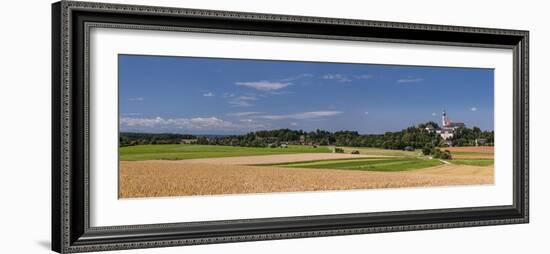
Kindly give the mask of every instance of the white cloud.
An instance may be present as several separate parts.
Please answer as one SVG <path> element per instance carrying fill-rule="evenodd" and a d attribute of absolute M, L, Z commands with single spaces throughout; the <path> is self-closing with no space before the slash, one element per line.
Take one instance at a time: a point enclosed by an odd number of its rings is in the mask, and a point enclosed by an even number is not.
<path fill-rule="evenodd" d="M 246 96 L 242 96 L 234 97 L 228 101 L 228 103 L 234 106 L 239 107 L 248 107 L 254 105 L 250 102 L 253 101 L 259 100 L 258 99 L 256 96 L 252 95 L 248 95 Z"/>
<path fill-rule="evenodd" d="M 321 77 L 323 79 L 330 80 L 334 80 L 338 82 L 349 82 L 353 81 L 346 76 L 341 74 L 326 74 Z"/>
<path fill-rule="evenodd" d="M 128 98 L 128 101 L 142 101 L 146 100 L 142 97 L 136 97 L 132 98 Z"/>
<path fill-rule="evenodd" d="M 271 91 L 267 93 L 270 95 L 281 95 L 292 94 L 292 92 L 286 91 Z"/>
<path fill-rule="evenodd" d="M 367 111 L 363 113 L 366 115 L 368 115 L 370 113 Z"/>
<path fill-rule="evenodd" d="M 232 101 L 228 101 L 228 103 L 235 107 L 248 107 L 253 106 L 253 104 L 247 101 L 237 100 L 230 100 Z"/>
<path fill-rule="evenodd" d="M 212 116 L 210 117 L 180 118 L 164 118 L 160 117 L 140 118 L 136 118 L 126 117 L 120 118 L 120 125 L 122 130 L 129 131 L 140 131 L 163 132 L 175 132 L 212 131 L 247 131 L 260 130 L 270 128 L 269 124 L 265 123 L 259 123 L 253 119 L 243 119 L 236 123 L 235 123 Z"/>
<path fill-rule="evenodd" d="M 211 92 L 207 92 L 209 93 L 204 93 L 203 96 L 206 97 L 212 97 L 215 95 Z"/>
<path fill-rule="evenodd" d="M 300 79 L 313 77 L 313 75 L 309 73 L 304 73 L 302 74 L 301 74 L 294 76 L 282 79 L 280 81 L 286 82 L 298 80 Z"/>
<path fill-rule="evenodd" d="M 237 97 L 237 99 L 242 100 L 252 101 L 257 100 L 257 97 L 253 95 L 248 95 L 246 96 L 241 96 Z"/>
<path fill-rule="evenodd" d="M 137 116 L 141 115 L 141 113 L 121 113 L 122 116 Z"/>
<path fill-rule="evenodd" d="M 291 122 L 290 125 L 292 126 L 296 126 L 299 124 L 295 122 Z"/>
<path fill-rule="evenodd" d="M 432 116 L 436 116 L 437 114 L 434 112 L 431 113 Z"/>
<path fill-rule="evenodd" d="M 476 107 L 473 107 L 469 109 L 474 112 L 478 110 L 477 109 Z"/>
<path fill-rule="evenodd" d="M 398 78 L 397 83 L 414 83 L 421 82 L 425 79 L 421 78 L 407 78 L 403 79 L 399 79 Z"/>
<path fill-rule="evenodd" d="M 260 114 L 263 112 L 238 112 L 234 113 L 229 113 L 226 115 L 231 116 L 238 116 L 236 117 L 248 116 L 253 115 Z"/>
<path fill-rule="evenodd" d="M 366 74 L 357 75 L 349 76 L 341 74 L 326 74 L 320 77 L 323 79 L 328 80 L 333 80 L 335 81 L 344 83 L 345 82 L 351 82 L 354 80 L 364 80 L 369 79 L 373 77 L 372 75 Z"/>
<path fill-rule="evenodd" d="M 278 90 L 286 87 L 290 85 L 291 85 L 291 83 L 285 82 L 280 82 L 260 81 L 257 81 L 253 82 L 236 82 L 235 84 L 239 86 L 242 86 L 251 88 L 262 91 L 267 91 Z"/>
<path fill-rule="evenodd" d="M 190 130 L 213 129 L 231 129 L 235 127 L 233 123 L 211 116 L 213 117 L 180 118 L 164 118 L 160 117 L 146 118 L 136 118 L 124 117 L 120 119 L 120 124 L 125 127 L 139 127 L 144 128 L 167 129 L 186 129 Z"/>
<path fill-rule="evenodd" d="M 335 116 L 340 114 L 344 112 L 338 111 L 312 111 L 310 112 L 303 112 L 291 114 L 281 115 L 264 115 L 258 116 L 256 117 L 271 120 L 296 119 L 294 120 L 313 119 L 317 119 Z"/>

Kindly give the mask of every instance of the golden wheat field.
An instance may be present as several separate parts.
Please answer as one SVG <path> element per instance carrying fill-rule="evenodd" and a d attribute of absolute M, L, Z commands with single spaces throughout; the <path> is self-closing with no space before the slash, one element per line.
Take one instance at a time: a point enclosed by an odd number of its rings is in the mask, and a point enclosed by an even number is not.
<path fill-rule="evenodd" d="M 291 168 L 272 166 L 262 166 L 240 165 L 248 163 L 252 158 L 246 157 L 171 161 L 165 160 L 137 161 L 121 161 L 119 183 L 120 187 L 119 198 L 161 197 L 196 195 L 211 195 L 257 193 L 319 191 L 386 188 L 440 186 L 493 184 L 493 166 L 443 165 L 413 171 L 391 172 L 357 171 L 351 170 Z M 280 156 L 253 156 L 255 164 L 271 163 L 276 159 L 280 161 Z M 294 161 L 305 161 L 310 160 L 317 155 L 292 155 L 290 159 Z M 345 157 L 350 155 L 336 155 Z"/>
<path fill-rule="evenodd" d="M 453 158 L 458 159 L 490 159 L 494 158 L 494 147 L 488 146 L 481 146 L 477 147 L 453 147 L 445 148 L 445 150 L 449 150 L 453 154 Z"/>
<path fill-rule="evenodd" d="M 494 152 L 494 147 L 492 146 L 468 146 L 464 147 L 448 147 L 443 149 L 448 150 L 452 152 L 465 152 L 480 153 L 484 153 L 493 154 Z"/>

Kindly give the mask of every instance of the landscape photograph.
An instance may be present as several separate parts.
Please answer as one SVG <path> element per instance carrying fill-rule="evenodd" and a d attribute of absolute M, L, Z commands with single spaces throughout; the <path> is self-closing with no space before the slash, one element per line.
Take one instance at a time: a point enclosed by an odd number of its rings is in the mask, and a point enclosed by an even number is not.
<path fill-rule="evenodd" d="M 119 109 L 119 198 L 137 198 L 326 191 L 485 185 L 494 184 L 494 69 L 295 61 L 238 59 L 170 56 L 126 55 L 121 53 L 118 58 Z"/>

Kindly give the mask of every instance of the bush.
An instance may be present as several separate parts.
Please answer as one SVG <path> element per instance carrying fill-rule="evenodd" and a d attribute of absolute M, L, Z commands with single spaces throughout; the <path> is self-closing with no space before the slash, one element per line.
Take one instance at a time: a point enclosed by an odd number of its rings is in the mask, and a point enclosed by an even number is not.
<path fill-rule="evenodd" d="M 452 159 L 452 156 L 450 151 L 449 150 L 441 151 L 441 150 L 437 148 L 433 148 L 431 154 L 433 158 L 449 160 Z"/>
<path fill-rule="evenodd" d="M 333 151 L 335 152 L 333 153 L 344 153 L 344 149 L 336 147 Z"/>
<path fill-rule="evenodd" d="M 429 146 L 424 146 L 424 148 L 422 150 L 423 155 L 427 155 L 426 156 L 431 154 L 432 152 L 432 150 L 433 148 Z"/>

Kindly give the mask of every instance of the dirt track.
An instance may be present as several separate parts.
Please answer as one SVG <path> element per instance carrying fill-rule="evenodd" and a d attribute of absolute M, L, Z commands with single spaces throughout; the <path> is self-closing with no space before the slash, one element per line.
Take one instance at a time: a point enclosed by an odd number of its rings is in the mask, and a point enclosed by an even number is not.
<path fill-rule="evenodd" d="M 296 192 L 313 191 L 409 187 L 492 184 L 494 180 L 493 167 L 481 167 L 461 165 L 444 165 L 419 170 L 400 172 L 379 172 L 344 170 L 283 168 L 239 165 L 250 161 L 244 157 L 220 159 L 216 164 L 209 163 L 199 160 L 165 161 L 120 161 L 120 198 L 205 195 L 282 192 Z M 261 156 L 265 158 L 264 163 L 273 163 L 271 157 Z M 256 157 L 254 164 L 260 163 Z M 210 163 L 214 159 L 207 159 Z"/>

